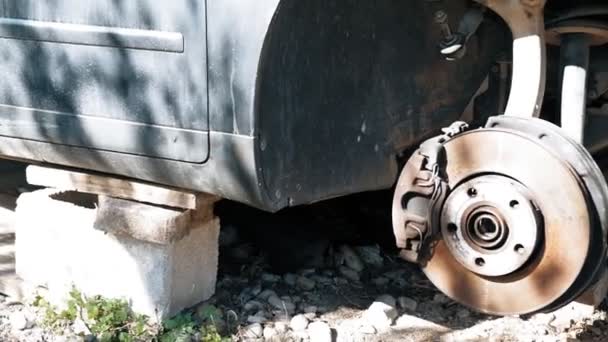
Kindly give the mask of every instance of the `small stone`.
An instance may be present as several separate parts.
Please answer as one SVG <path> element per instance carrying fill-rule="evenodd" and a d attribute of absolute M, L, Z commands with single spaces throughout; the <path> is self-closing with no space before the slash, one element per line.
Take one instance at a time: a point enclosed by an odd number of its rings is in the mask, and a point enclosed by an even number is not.
<path fill-rule="evenodd" d="M 555 318 L 554 322 L 549 323 L 553 326 L 559 329 L 569 327 L 572 323 L 572 321 L 580 321 L 592 317 L 596 309 L 592 306 L 576 302 L 573 302 L 554 312 Z"/>
<path fill-rule="evenodd" d="M 313 321 L 317 316 L 317 314 L 315 313 L 305 313 L 304 316 L 311 321 Z"/>
<path fill-rule="evenodd" d="M 306 330 L 309 324 L 309 320 L 303 315 L 296 315 L 291 319 L 290 324 L 290 328 L 294 331 L 301 331 Z"/>
<path fill-rule="evenodd" d="M 316 275 L 311 278 L 312 279 L 317 283 L 324 286 L 331 285 L 332 283 L 332 279 L 326 276 L 320 276 Z M 333 274 L 332 275 L 333 277 Z"/>
<path fill-rule="evenodd" d="M 290 286 L 294 286 L 296 285 L 297 277 L 295 274 L 290 273 L 283 275 L 283 280 L 286 284 Z"/>
<path fill-rule="evenodd" d="M 307 314 L 312 313 L 316 314 L 318 311 L 318 310 L 317 306 L 309 305 L 304 307 L 303 312 Z"/>
<path fill-rule="evenodd" d="M 250 338 L 254 339 L 263 337 L 263 328 L 261 324 L 259 323 L 255 323 L 248 326 L 244 329 L 243 333 L 246 338 Z"/>
<path fill-rule="evenodd" d="M 466 309 L 459 309 L 456 314 L 458 318 L 463 319 L 470 317 L 470 311 Z"/>
<path fill-rule="evenodd" d="M 363 334 L 368 335 L 372 335 L 377 333 L 377 331 L 375 327 L 369 324 L 363 324 L 359 327 L 358 331 Z"/>
<path fill-rule="evenodd" d="M 260 293 L 259 292 L 258 298 L 262 299 L 263 300 L 267 300 L 271 297 L 273 296 L 277 297 L 277 294 L 272 290 L 265 290 Z"/>
<path fill-rule="evenodd" d="M 12 314 L 11 313 L 9 320 L 11 325 L 13 329 L 18 330 L 24 330 L 29 329 L 33 327 L 33 321 L 29 320 L 25 313 L 21 312 L 16 312 Z"/>
<path fill-rule="evenodd" d="M 260 284 L 258 284 L 251 289 L 251 293 L 253 296 L 257 296 L 261 294 L 262 290 L 262 288 Z"/>
<path fill-rule="evenodd" d="M 331 278 L 332 277 L 336 274 L 335 273 L 333 270 L 329 269 L 322 271 L 323 276 Z"/>
<path fill-rule="evenodd" d="M 538 314 L 534 315 L 533 320 L 540 324 L 545 325 L 549 325 L 554 319 L 555 321 L 555 315 L 552 313 L 540 313 L 542 314 Z"/>
<path fill-rule="evenodd" d="M 347 267 L 341 266 L 339 269 L 340 274 L 344 276 L 346 278 L 352 281 L 358 282 L 360 281 L 360 277 L 358 273 L 354 270 Z"/>
<path fill-rule="evenodd" d="M 381 255 L 380 250 L 378 246 L 360 246 L 355 248 L 356 252 L 364 263 L 375 268 L 383 267 L 384 263 L 384 259 Z"/>
<path fill-rule="evenodd" d="M 256 311 L 260 310 L 264 308 L 264 305 L 260 302 L 255 300 L 251 300 L 244 305 L 244 310 L 247 311 Z"/>
<path fill-rule="evenodd" d="M 309 341 L 312 342 L 308 333 L 308 331 L 292 331 L 289 335 L 290 339 L 287 341 L 307 342 Z"/>
<path fill-rule="evenodd" d="M 410 331 L 418 331 L 416 330 L 424 331 L 426 330 L 431 331 L 435 331 L 439 333 L 445 333 L 450 331 L 450 329 L 444 326 L 435 323 L 412 315 L 404 314 L 396 320 L 395 324 L 395 328 L 400 330 L 404 329 L 408 329 Z"/>
<path fill-rule="evenodd" d="M 263 338 L 267 340 L 272 339 L 278 336 L 279 335 L 275 329 L 267 326 L 263 328 Z"/>
<path fill-rule="evenodd" d="M 297 283 L 298 287 L 302 289 L 302 290 L 309 291 L 314 289 L 316 285 L 314 280 L 301 276 L 297 278 Z"/>
<path fill-rule="evenodd" d="M 327 306 L 319 306 L 317 310 L 317 313 L 322 314 L 328 313 L 330 310 L 331 309 Z"/>
<path fill-rule="evenodd" d="M 316 273 L 316 269 L 312 268 L 308 268 L 310 269 L 303 269 L 299 271 L 299 273 L 301 276 L 305 276 L 305 277 L 313 275 Z"/>
<path fill-rule="evenodd" d="M 396 301 L 394 297 L 390 295 L 386 294 L 382 295 L 376 299 L 376 302 L 381 302 L 386 304 L 394 308 L 396 307 Z"/>
<path fill-rule="evenodd" d="M 439 304 L 445 304 L 449 302 L 450 300 L 447 296 L 437 293 L 439 294 L 435 294 L 435 295 L 433 298 L 433 302 Z"/>
<path fill-rule="evenodd" d="M 348 246 L 344 245 L 340 247 L 340 251 L 344 258 L 344 264 L 349 268 L 358 272 L 362 272 L 365 266 L 355 251 Z"/>
<path fill-rule="evenodd" d="M 269 283 L 275 283 L 281 280 L 281 277 L 277 275 L 267 273 L 263 273 L 261 277 L 262 281 Z"/>
<path fill-rule="evenodd" d="M 408 287 L 410 283 L 409 282 L 406 278 L 399 278 L 393 280 L 393 286 L 397 288 L 403 288 Z"/>
<path fill-rule="evenodd" d="M 285 310 L 280 310 L 276 309 L 271 312 L 271 313 L 274 319 L 274 320 L 285 321 L 289 321 L 291 316 L 289 312 L 285 312 Z"/>
<path fill-rule="evenodd" d="M 286 323 L 282 322 L 275 322 L 274 327 L 275 331 L 279 334 L 283 334 L 287 332 L 288 330 L 288 326 Z"/>
<path fill-rule="evenodd" d="M 406 279 L 407 278 L 406 271 L 404 270 L 396 270 L 390 272 L 384 273 L 384 277 L 388 278 L 392 280 Z"/>
<path fill-rule="evenodd" d="M 366 311 L 364 314 L 365 319 L 377 329 L 382 330 L 390 327 L 398 316 L 398 312 L 394 307 L 382 302 L 377 301 L 373 303 Z"/>
<path fill-rule="evenodd" d="M 399 305 L 402 309 L 412 311 L 416 311 L 418 304 L 416 301 L 408 297 L 403 296 L 398 298 L 398 301 Z"/>
<path fill-rule="evenodd" d="M 349 284 L 349 280 L 341 277 L 335 277 L 334 280 L 335 285 L 339 285 L 342 286 L 347 285 Z"/>
<path fill-rule="evenodd" d="M 376 277 L 378 278 L 374 278 L 372 281 L 373 284 L 378 287 L 382 287 L 386 286 L 389 282 L 389 279 L 382 277 Z"/>
<path fill-rule="evenodd" d="M 291 314 L 296 311 L 295 310 L 295 304 L 293 304 L 290 300 L 286 300 L 286 298 L 279 298 L 279 297 L 275 295 L 268 297 L 268 303 L 277 309 L 287 311 L 287 313 Z"/>
<path fill-rule="evenodd" d="M 247 322 L 250 323 L 263 323 L 267 321 L 267 318 L 264 312 L 260 311 L 253 315 L 252 315 L 247 318 Z"/>
<path fill-rule="evenodd" d="M 319 342 L 332 342 L 332 332 L 330 327 L 327 323 L 323 322 L 314 322 L 309 325 L 308 329 L 308 333 L 310 337 L 310 341 Z"/>
<path fill-rule="evenodd" d="M 246 302 L 250 300 L 254 297 L 251 293 L 251 290 L 247 288 L 245 289 L 243 289 L 238 296 L 238 301 L 242 303 L 242 302 Z"/>

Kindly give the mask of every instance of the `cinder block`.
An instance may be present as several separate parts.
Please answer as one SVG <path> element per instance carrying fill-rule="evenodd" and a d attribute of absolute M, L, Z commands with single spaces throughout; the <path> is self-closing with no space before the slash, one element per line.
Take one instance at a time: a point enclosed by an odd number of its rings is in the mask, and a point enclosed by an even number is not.
<path fill-rule="evenodd" d="M 128 300 L 135 311 L 159 320 L 169 317 L 212 296 L 215 290 L 218 259 L 219 220 L 213 216 L 211 201 L 196 210 L 181 210 L 98 196 L 47 189 L 21 195 L 17 202 L 16 219 L 16 273 L 29 284 L 48 287 L 52 302 L 62 302 L 73 285 L 87 296 L 100 295 L 110 298 L 123 298 Z"/>

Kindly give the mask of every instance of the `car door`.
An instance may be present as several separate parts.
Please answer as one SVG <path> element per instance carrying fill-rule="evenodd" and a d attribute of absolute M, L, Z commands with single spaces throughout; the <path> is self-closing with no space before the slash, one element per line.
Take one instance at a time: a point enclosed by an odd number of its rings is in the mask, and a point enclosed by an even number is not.
<path fill-rule="evenodd" d="M 196 163 L 205 162 L 208 156 L 207 71 L 206 48 L 206 17 L 205 0 L 175 0 L 167 1 L 145 0 L 0 0 L 0 135 L 12 137 L 87 148 L 83 154 L 100 150 Z"/>

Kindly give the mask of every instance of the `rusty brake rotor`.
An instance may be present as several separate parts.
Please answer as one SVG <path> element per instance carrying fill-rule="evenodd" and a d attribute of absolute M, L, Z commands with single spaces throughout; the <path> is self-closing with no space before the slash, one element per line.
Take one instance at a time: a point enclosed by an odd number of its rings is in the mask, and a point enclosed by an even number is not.
<path fill-rule="evenodd" d="M 430 161 L 418 152 L 407 164 L 397 186 L 393 208 L 393 225 L 399 244 L 407 260 L 419 262 L 428 278 L 448 296 L 481 312 L 502 315 L 531 313 L 560 307 L 574 299 L 593 282 L 605 258 L 605 232 L 606 184 L 593 160 L 583 148 L 564 136 L 558 128 L 542 120 L 499 116 L 491 119 L 486 127 L 434 140 L 441 145 L 441 156 L 433 163 L 437 179 L 429 180 L 430 175 L 416 171 L 428 171 Z M 426 180 L 426 184 L 444 184 L 432 187 L 433 191 L 420 191 L 420 179 Z"/>

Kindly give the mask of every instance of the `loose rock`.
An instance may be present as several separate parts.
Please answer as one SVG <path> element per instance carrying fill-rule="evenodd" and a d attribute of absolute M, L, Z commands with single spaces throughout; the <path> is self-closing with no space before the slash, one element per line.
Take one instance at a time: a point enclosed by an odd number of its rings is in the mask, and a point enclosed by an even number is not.
<path fill-rule="evenodd" d="M 290 300 L 286 300 L 286 298 L 280 298 L 275 295 L 273 295 L 268 298 L 268 303 L 277 309 L 287 311 L 287 313 L 291 314 L 296 311 L 295 310 L 295 304 L 293 304 Z"/>
<path fill-rule="evenodd" d="M 250 338 L 259 338 L 263 337 L 263 329 L 262 325 L 258 323 L 255 323 L 248 326 L 243 330 L 245 337 Z"/>
<path fill-rule="evenodd" d="M 247 322 L 250 323 L 259 323 L 259 324 L 263 323 L 267 321 L 267 318 L 264 312 L 260 311 L 253 315 L 252 315 L 247 318 Z"/>
<path fill-rule="evenodd" d="M 30 329 L 33 325 L 33 321 L 30 320 L 24 312 L 16 312 L 12 314 L 11 314 L 9 319 L 11 325 L 13 329 L 17 330 L 21 330 Z"/>
<path fill-rule="evenodd" d="M 303 269 L 299 271 L 299 273 L 301 276 L 305 276 L 305 277 L 313 275 L 316 273 L 316 269 L 312 268 L 308 268 L 310 269 Z"/>
<path fill-rule="evenodd" d="M 395 324 L 395 328 L 400 329 L 407 329 L 411 331 L 419 330 L 424 331 L 431 331 L 443 333 L 450 331 L 450 329 L 441 325 L 426 320 L 412 315 L 405 314 L 401 316 L 396 320 Z M 462 340 L 461 338 L 456 340 Z"/>
<path fill-rule="evenodd" d="M 534 315 L 533 320 L 539 323 L 540 324 L 546 325 L 550 324 L 554 319 L 555 321 L 555 314 L 551 313 L 542 313 Z"/>
<path fill-rule="evenodd" d="M 258 298 L 262 299 L 263 300 L 267 300 L 271 297 L 278 297 L 276 293 L 272 290 L 265 290 L 260 293 L 259 292 Z"/>
<path fill-rule="evenodd" d="M 470 317 L 470 311 L 466 309 L 461 309 L 459 310 L 458 310 L 457 314 L 456 314 L 458 318 L 463 319 Z"/>
<path fill-rule="evenodd" d="M 305 331 L 309 324 L 309 320 L 303 315 L 296 315 L 291 319 L 290 324 L 290 328 L 294 331 Z"/>
<path fill-rule="evenodd" d="M 377 333 L 377 332 L 376 328 L 372 325 L 368 324 L 364 324 L 359 327 L 358 331 L 363 334 L 369 335 L 373 335 Z"/>
<path fill-rule="evenodd" d="M 308 329 L 308 333 L 311 341 L 318 342 L 332 342 L 332 332 L 330 327 L 327 323 L 323 322 L 314 322 L 309 325 Z"/>
<path fill-rule="evenodd" d="M 394 306 L 391 306 L 383 302 L 378 301 L 373 303 L 366 311 L 364 315 L 365 319 L 372 325 L 377 329 L 382 330 L 387 328 L 391 326 L 398 315 L 398 313 Z"/>
<path fill-rule="evenodd" d="M 252 290 L 250 291 L 253 296 L 257 296 L 261 294 L 262 292 L 262 288 L 259 284 L 250 289 Z"/>
<path fill-rule="evenodd" d="M 271 327 L 266 326 L 263 330 L 263 338 L 267 340 L 272 339 L 278 336 L 279 335 L 275 329 Z"/>
<path fill-rule="evenodd" d="M 399 305 L 402 309 L 412 311 L 416 311 L 418 304 L 416 301 L 408 297 L 403 296 L 398 298 L 398 301 Z"/>
<path fill-rule="evenodd" d="M 360 272 L 365 268 L 364 264 L 354 250 L 348 246 L 344 245 L 340 247 L 340 252 L 342 253 L 344 260 L 344 264 L 349 268 L 355 271 Z"/>
<path fill-rule="evenodd" d="M 376 299 L 376 302 L 381 302 L 386 304 L 394 308 L 396 307 L 396 301 L 394 297 L 390 295 L 386 294 L 381 296 Z"/>
<path fill-rule="evenodd" d="M 301 276 L 297 278 L 297 286 L 303 290 L 308 291 L 309 291 L 314 289 L 316 285 L 315 281 L 305 277 Z"/>
<path fill-rule="evenodd" d="M 332 282 L 331 278 L 324 276 L 315 275 L 310 278 L 313 280 L 318 284 L 326 286 L 331 284 Z M 333 274 L 332 275 L 333 277 Z"/>
<path fill-rule="evenodd" d="M 303 310 L 305 314 L 316 314 L 318 312 L 318 308 L 316 306 L 312 306 L 308 305 L 310 306 L 305 306 Z"/>
<path fill-rule="evenodd" d="M 294 286 L 296 285 L 297 277 L 295 274 L 290 273 L 283 275 L 283 279 L 286 284 L 290 286 Z"/>
<path fill-rule="evenodd" d="M 274 327 L 275 331 L 279 334 L 283 334 L 287 332 L 288 331 L 288 327 L 286 323 L 280 322 L 276 322 L 274 325 Z"/>
<path fill-rule="evenodd" d="M 377 268 L 384 266 L 384 261 L 381 255 L 380 250 L 378 246 L 359 246 L 355 248 L 357 253 L 363 262 L 368 265 L 372 267 Z"/>
<path fill-rule="evenodd" d="M 445 304 L 449 302 L 450 300 L 448 297 L 442 294 L 438 293 L 433 297 L 433 302 L 439 304 Z"/>
<path fill-rule="evenodd" d="M 343 266 L 339 268 L 339 273 L 349 280 L 358 282 L 360 281 L 360 277 L 358 273 L 354 270 Z"/>
<path fill-rule="evenodd" d="M 255 300 L 251 300 L 244 305 L 244 309 L 247 311 L 256 311 L 260 310 L 264 308 L 264 305 L 260 302 Z"/>
<path fill-rule="evenodd" d="M 263 273 L 261 278 L 262 280 L 263 281 L 269 283 L 275 283 L 281 280 L 281 277 L 277 275 L 267 273 Z"/>
<path fill-rule="evenodd" d="M 394 281 L 402 279 L 407 279 L 407 272 L 403 270 L 395 270 L 385 273 L 384 272 L 384 277 L 388 278 Z"/>
<path fill-rule="evenodd" d="M 386 286 L 389 282 L 389 279 L 382 277 L 377 277 L 372 280 L 372 283 L 378 287 L 382 287 Z"/>

